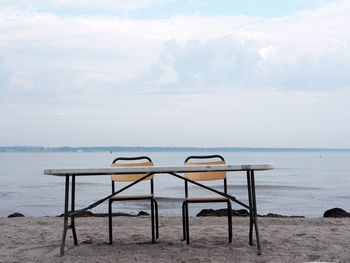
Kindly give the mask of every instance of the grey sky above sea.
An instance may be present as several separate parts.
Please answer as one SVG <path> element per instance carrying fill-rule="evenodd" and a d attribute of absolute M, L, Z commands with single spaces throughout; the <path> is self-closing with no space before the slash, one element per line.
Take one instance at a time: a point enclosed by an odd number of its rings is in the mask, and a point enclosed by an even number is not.
<path fill-rule="evenodd" d="M 232 1 L 164 0 L 78 0 L 45 1 L 41 0 L 5 0 L 0 2 L 0 145 L 88 146 L 93 145 L 225 147 L 263 147 L 350 148 L 350 2 L 343 0 Z"/>

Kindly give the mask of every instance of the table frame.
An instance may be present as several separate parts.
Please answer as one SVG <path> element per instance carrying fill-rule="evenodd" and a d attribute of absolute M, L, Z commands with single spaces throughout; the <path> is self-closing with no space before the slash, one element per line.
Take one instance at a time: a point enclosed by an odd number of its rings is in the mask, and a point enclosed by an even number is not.
<path fill-rule="evenodd" d="M 255 178 L 254 171 L 261 171 L 274 169 L 271 165 L 212 165 L 208 166 L 191 166 L 161 167 L 157 166 L 149 167 L 125 168 L 80 169 L 48 169 L 43 172 L 48 175 L 65 176 L 64 213 L 64 220 L 60 251 L 62 257 L 64 254 L 65 242 L 68 229 L 72 229 L 74 245 L 78 245 L 78 240 L 75 225 L 75 216 L 82 212 L 86 211 L 93 208 L 106 201 L 113 196 L 122 192 L 150 176 L 157 174 L 169 174 L 183 180 L 225 197 L 249 210 L 249 244 L 253 246 L 253 230 L 255 230 L 258 255 L 261 255 L 261 248 L 258 224 L 258 217 L 256 201 Z M 92 176 L 99 175 L 126 174 L 124 173 L 135 174 L 145 174 L 144 176 L 102 199 L 82 209 L 75 210 L 75 182 L 76 176 Z M 203 172 L 207 171 L 228 171 L 246 171 L 248 198 L 249 205 L 246 204 L 238 200 L 233 196 L 225 193 L 184 177 L 177 173 L 192 172 Z M 71 198 L 71 209 L 69 212 L 69 191 Z M 68 222 L 70 217 L 70 225 Z M 70 183 L 71 185 L 71 192 L 70 189 Z"/>

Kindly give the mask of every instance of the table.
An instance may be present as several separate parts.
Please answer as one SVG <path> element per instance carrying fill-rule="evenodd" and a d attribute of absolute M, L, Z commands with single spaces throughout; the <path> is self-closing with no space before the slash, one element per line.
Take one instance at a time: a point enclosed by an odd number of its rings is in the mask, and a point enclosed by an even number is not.
<path fill-rule="evenodd" d="M 150 176 L 156 174 L 169 174 L 178 178 L 186 181 L 228 198 L 232 201 L 248 209 L 250 218 L 249 235 L 249 244 L 253 246 L 253 227 L 255 231 L 258 254 L 261 255 L 261 249 L 258 225 L 254 171 L 259 171 L 272 170 L 274 166 L 266 164 L 259 164 L 249 165 L 212 165 L 170 166 L 159 166 L 111 168 L 99 168 L 77 169 L 48 169 L 44 170 L 44 174 L 65 177 L 64 217 L 63 232 L 61 242 L 60 252 L 63 257 L 66 237 L 68 229 L 72 229 L 74 245 L 78 245 L 78 241 L 75 226 L 74 216 L 80 213 L 93 208 L 106 201 L 113 196 L 122 192 Z M 75 183 L 76 177 L 85 176 L 98 176 L 111 175 L 114 174 L 145 174 L 144 176 L 117 191 L 82 209 L 75 210 Z M 217 171 L 246 171 L 248 198 L 248 205 L 240 201 L 233 196 L 219 191 L 197 182 L 186 178 L 178 173 L 193 172 L 214 172 Z M 71 207 L 69 211 L 69 190 L 71 187 Z M 70 217 L 70 225 L 67 223 Z"/>

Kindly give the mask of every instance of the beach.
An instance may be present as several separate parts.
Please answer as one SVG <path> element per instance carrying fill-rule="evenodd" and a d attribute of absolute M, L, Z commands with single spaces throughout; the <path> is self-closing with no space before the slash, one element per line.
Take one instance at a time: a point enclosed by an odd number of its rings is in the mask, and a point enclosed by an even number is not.
<path fill-rule="evenodd" d="M 235 262 L 242 263 L 327 262 L 350 263 L 350 22 L 350 0 L 238 1 L 148 0 L 138 1 L 68 0 L 52 1 L 0 0 L 0 193 L 0 263 L 39 262 L 177 262 Z"/>
<path fill-rule="evenodd" d="M 233 217 L 233 242 L 229 245 L 227 234 L 227 219 L 223 217 L 207 217 L 203 218 L 191 217 L 190 222 L 191 243 L 187 246 L 182 239 L 182 230 L 181 217 L 160 217 L 160 240 L 155 244 L 151 244 L 150 221 L 148 215 L 138 217 L 113 217 L 114 233 L 114 245 L 108 245 L 108 219 L 95 217 L 77 218 L 76 223 L 79 246 L 74 246 L 71 233 L 69 229 L 65 250 L 65 255 L 61 258 L 59 251 L 63 223 L 63 219 L 58 217 L 40 217 L 0 218 L 0 262 L 313 262 L 350 262 L 350 250 L 348 246 L 348 241 L 350 234 L 350 218 L 259 218 L 259 222 L 262 251 L 262 255 L 258 256 L 256 246 L 251 247 L 248 243 L 249 217 Z"/>
<path fill-rule="evenodd" d="M 213 204 L 190 207 L 190 225 L 191 243 L 187 246 L 182 239 L 181 202 L 184 195 L 183 182 L 166 175 L 155 175 L 155 192 L 159 202 L 160 224 L 160 240 L 155 244 L 151 244 L 150 216 L 114 217 L 114 245 L 108 245 L 108 219 L 104 217 L 93 217 L 77 218 L 76 223 L 79 245 L 74 247 L 71 231 L 68 231 L 64 257 L 60 257 L 60 245 L 63 227 L 63 218 L 55 217 L 63 212 L 64 179 L 53 176 L 43 175 L 43 168 L 76 168 L 109 167 L 112 154 L 105 153 L 2 153 L 0 160 L 0 196 L 2 200 L 0 208 L 0 263 L 9 262 L 350 262 L 350 250 L 347 245 L 350 234 L 350 218 L 321 218 L 324 212 L 333 207 L 341 207 L 349 212 L 348 175 L 349 165 L 348 161 L 350 152 L 276 151 L 256 151 L 248 152 L 235 151 L 224 153 L 228 163 L 268 163 L 273 160 L 274 170 L 256 173 L 256 183 L 258 214 L 263 215 L 270 213 L 291 216 L 306 216 L 306 218 L 277 218 L 259 217 L 259 226 L 262 251 L 262 255 L 258 256 L 256 246 L 248 245 L 249 217 L 233 217 L 233 242 L 228 244 L 227 221 L 226 217 L 194 217 L 203 208 L 224 208 Z M 96 177 L 87 178 L 83 177 L 78 179 L 76 185 L 76 209 L 82 208 L 110 194 L 110 176 Z M 244 173 L 228 173 L 228 192 L 247 204 L 246 177 Z M 181 164 L 188 153 L 180 152 L 152 152 L 144 155 L 151 155 L 158 165 Z M 149 202 L 129 202 L 117 206 L 114 211 L 133 214 L 140 210 L 149 211 Z M 149 191 L 148 184 L 146 189 L 144 185 L 134 185 L 130 194 Z M 93 213 L 107 213 L 106 202 L 93 209 Z M 16 218 L 5 218 L 15 212 L 23 213 L 26 217 Z M 190 186 L 191 193 L 195 195 L 208 194 Z M 213 188 L 221 189 L 217 184 L 211 184 Z M 234 203 L 233 209 L 243 208 Z M 137 153 L 131 152 L 123 155 L 131 156 Z"/>

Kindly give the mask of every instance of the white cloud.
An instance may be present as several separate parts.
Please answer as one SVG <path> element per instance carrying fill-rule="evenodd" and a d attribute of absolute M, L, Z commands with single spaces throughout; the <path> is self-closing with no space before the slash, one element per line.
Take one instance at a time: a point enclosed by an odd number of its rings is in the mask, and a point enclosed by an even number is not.
<path fill-rule="evenodd" d="M 124 8 L 129 9 L 138 8 L 153 5 L 151 4 L 157 3 L 169 1 L 170 0 L 57 0 L 52 2 L 55 5 L 85 5 L 102 6 L 106 6 L 106 5 L 120 8 Z M 39 0 L 36 1 L 39 2 L 43 2 L 45 1 Z"/>
<path fill-rule="evenodd" d="M 194 91 L 201 92 L 211 90 L 217 91 L 229 88 L 240 88 L 251 83 L 250 79 L 254 77 L 254 72 L 261 58 L 257 50 L 257 44 L 249 41 L 244 43 L 227 36 L 221 38 L 202 41 L 189 41 L 182 45 L 174 40 L 169 41 L 165 43 L 165 51 L 161 54 L 159 63 L 150 70 L 144 73 L 144 79 L 140 81 L 145 81 L 152 85 L 158 85 L 162 88 L 161 83 L 156 82 L 160 78 L 170 69 L 176 77 L 176 83 L 171 83 L 173 92 L 179 92 Z"/>
<path fill-rule="evenodd" d="M 285 17 L 272 18 L 189 16 L 179 16 L 166 19 L 136 20 L 121 17 L 77 16 L 63 16 L 18 9 L 1 9 L 0 15 L 0 122 L 2 127 L 7 127 L 0 140 L 0 144 L 15 144 L 82 145 L 92 143 L 98 145 L 143 145 L 145 140 L 134 141 L 140 126 L 145 130 L 149 145 L 240 146 L 348 146 L 350 130 L 345 121 L 350 118 L 348 107 L 350 80 L 348 72 L 350 65 L 350 3 L 343 1 L 326 7 Z M 180 127 L 185 119 L 188 126 L 179 130 L 173 130 L 174 125 Z M 227 119 L 225 129 L 216 130 Z M 112 139 L 117 132 L 123 140 Z M 23 134 L 23 127 L 29 127 L 29 131 Z M 198 130 L 204 131 L 198 136 Z"/>
<path fill-rule="evenodd" d="M 349 15 L 350 5 L 347 1 L 310 11 L 299 13 L 292 16 L 275 18 L 223 17 L 180 16 L 159 20 L 135 20 L 113 17 L 60 17 L 56 15 L 23 11 L 13 13 L 4 11 L 0 13 L 0 55 L 2 59 L 0 66 L 5 75 L 2 91 L 20 89 L 26 82 L 35 96 L 41 93 L 48 95 L 47 88 L 54 97 L 58 93 L 103 92 L 111 90 L 119 92 L 160 92 L 198 90 L 209 90 L 214 86 L 218 89 L 274 87 L 272 88 L 323 89 L 348 87 L 350 83 L 346 68 L 349 68 L 350 44 Z"/>
<path fill-rule="evenodd" d="M 154 4 L 172 1 L 173 0 L 3 0 L 0 2 L 0 6 L 19 8 L 36 9 L 42 7 L 49 7 L 53 8 L 58 7 L 64 7 L 72 9 L 79 7 L 95 7 L 101 8 L 106 10 L 110 8 L 117 10 L 123 10 L 138 9 L 152 6 Z"/>
<path fill-rule="evenodd" d="M 68 115 L 64 112 L 57 112 L 56 111 L 55 116 L 62 118 L 66 117 Z"/>

